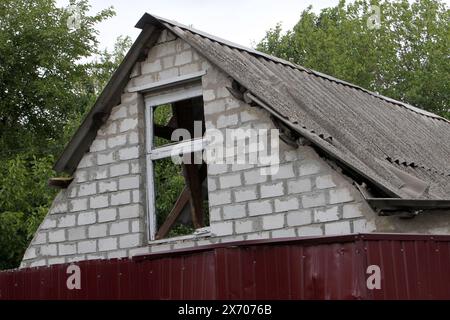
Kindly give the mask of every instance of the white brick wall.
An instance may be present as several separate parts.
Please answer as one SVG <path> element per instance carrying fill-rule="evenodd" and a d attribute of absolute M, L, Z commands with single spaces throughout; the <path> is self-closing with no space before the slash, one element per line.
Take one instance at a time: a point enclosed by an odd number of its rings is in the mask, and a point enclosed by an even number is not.
<path fill-rule="evenodd" d="M 281 161 L 279 171 L 273 175 L 262 175 L 259 167 L 253 164 L 208 164 L 209 207 L 212 237 L 198 240 L 166 241 L 157 242 L 150 246 L 146 245 L 145 161 L 143 155 L 145 149 L 144 132 L 144 105 L 142 95 L 127 92 L 128 88 L 207 69 L 207 73 L 203 78 L 205 120 L 208 128 L 275 128 L 265 110 L 249 106 L 231 96 L 226 87 L 231 86 L 231 79 L 205 60 L 191 48 L 168 32 L 164 31 L 156 46 L 150 51 L 146 60 L 136 65 L 121 98 L 121 103 L 112 109 L 111 114 L 104 125 L 98 131 L 97 136 L 74 173 L 74 182 L 58 195 L 48 215 L 41 225 L 24 257 L 21 267 L 42 265 L 91 259 L 124 257 L 140 253 L 157 252 L 202 244 L 231 241 L 358 232 L 369 232 L 377 229 L 373 220 L 368 221 L 367 217 L 373 215 L 349 181 L 334 170 L 309 147 L 290 148 L 280 141 Z"/>

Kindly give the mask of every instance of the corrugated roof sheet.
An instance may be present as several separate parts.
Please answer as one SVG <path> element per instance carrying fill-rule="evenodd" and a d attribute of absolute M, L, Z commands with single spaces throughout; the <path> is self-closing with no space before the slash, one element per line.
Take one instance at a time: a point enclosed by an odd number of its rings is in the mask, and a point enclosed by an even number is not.
<path fill-rule="evenodd" d="M 143 27 L 148 22 L 157 20 L 195 48 L 207 59 L 219 67 L 251 92 L 283 118 L 288 120 L 318 146 L 339 157 L 374 181 L 384 186 L 395 196 L 411 198 L 410 194 L 405 193 L 402 189 L 404 183 L 392 170 L 392 165 L 430 184 L 430 189 L 419 198 L 432 199 L 450 199 L 450 122 L 436 115 L 401 102 L 382 96 L 359 87 L 281 59 L 246 48 L 165 19 L 145 15 L 137 25 Z M 322 137 L 332 137 L 331 143 Z"/>

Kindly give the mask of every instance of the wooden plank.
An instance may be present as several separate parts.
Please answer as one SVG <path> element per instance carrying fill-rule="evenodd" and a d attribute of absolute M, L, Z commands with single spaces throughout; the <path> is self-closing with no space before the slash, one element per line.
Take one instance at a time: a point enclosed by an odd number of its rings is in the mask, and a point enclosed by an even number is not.
<path fill-rule="evenodd" d="M 195 228 L 200 228 L 204 226 L 203 215 L 203 202 L 201 188 L 201 183 L 198 166 L 193 162 L 194 156 L 193 152 L 190 156 L 191 164 L 183 164 L 183 172 L 185 179 L 187 188 L 190 190 L 190 204 L 192 221 Z M 185 100 L 173 104 L 173 111 L 178 121 L 178 127 L 188 129 L 193 137 L 194 132 L 193 104 L 192 100 Z"/>
<path fill-rule="evenodd" d="M 190 199 L 190 191 L 186 186 L 179 196 L 174 206 L 161 227 L 159 229 L 156 236 L 156 240 L 166 237 L 169 232 L 175 223 Z"/>

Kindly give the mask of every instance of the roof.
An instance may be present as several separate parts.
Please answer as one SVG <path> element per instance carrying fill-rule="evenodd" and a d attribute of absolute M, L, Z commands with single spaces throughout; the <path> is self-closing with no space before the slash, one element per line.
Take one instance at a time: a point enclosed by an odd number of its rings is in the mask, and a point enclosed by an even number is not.
<path fill-rule="evenodd" d="M 187 42 L 207 59 L 242 85 L 269 111 L 312 142 L 318 148 L 375 185 L 391 197 L 426 199 L 449 199 L 450 190 L 450 122 L 446 119 L 399 101 L 388 98 L 369 91 L 363 88 L 275 57 L 241 46 L 169 20 L 145 14 L 136 26 L 143 29 L 141 36 L 146 30 L 165 27 Z M 54 169 L 74 169 L 73 164 L 80 155 L 66 149 Z M 94 137 L 78 132 L 74 136 L 85 145 L 92 142 Z M 109 109 L 113 106 L 99 105 L 98 109 Z M 68 159 L 72 159 L 72 165 L 67 167 Z"/>

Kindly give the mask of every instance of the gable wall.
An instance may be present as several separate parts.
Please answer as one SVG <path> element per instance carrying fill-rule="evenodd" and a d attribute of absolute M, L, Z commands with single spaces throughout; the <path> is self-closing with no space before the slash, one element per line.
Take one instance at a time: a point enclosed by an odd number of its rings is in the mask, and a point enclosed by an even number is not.
<path fill-rule="evenodd" d="M 268 114 L 264 111 L 246 104 L 232 97 L 226 88 L 233 80 L 213 66 L 187 44 L 164 30 L 155 48 L 150 50 L 147 60 L 136 64 L 122 98 L 121 104 L 113 108 L 109 118 L 99 131 L 89 151 L 83 158 L 74 174 L 74 181 L 68 188 L 59 193 L 25 254 L 21 267 L 39 266 L 91 259 L 101 259 L 123 257 L 220 242 L 255 239 L 369 232 L 376 230 L 392 230 L 392 224 L 382 224 L 347 178 L 335 170 L 310 147 L 304 146 L 294 149 L 280 141 L 281 163 L 279 172 L 272 176 L 260 176 L 258 165 L 208 165 L 208 180 L 211 226 L 211 235 L 200 237 L 189 236 L 155 241 L 149 245 L 147 237 L 144 102 L 142 94 L 126 92 L 130 88 L 204 70 L 207 74 L 201 79 L 204 91 L 205 115 L 207 129 L 246 128 L 275 128 Z"/>

